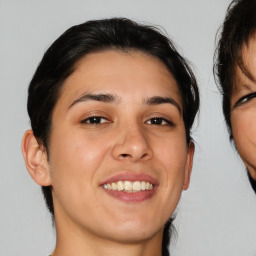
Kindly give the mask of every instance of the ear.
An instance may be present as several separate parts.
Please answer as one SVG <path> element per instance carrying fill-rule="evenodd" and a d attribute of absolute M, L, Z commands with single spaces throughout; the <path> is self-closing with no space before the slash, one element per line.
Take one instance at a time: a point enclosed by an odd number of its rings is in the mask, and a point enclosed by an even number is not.
<path fill-rule="evenodd" d="M 37 184 L 41 186 L 47 186 L 51 185 L 51 180 L 49 172 L 49 164 L 47 158 L 47 153 L 45 147 L 39 144 L 32 131 L 33 130 L 27 130 L 24 135 L 23 137 L 22 144 L 22 151 L 26 166 L 27 169 L 30 175 Z"/>
<path fill-rule="evenodd" d="M 191 140 L 188 147 L 188 149 L 186 165 L 184 181 L 183 190 L 187 190 L 189 186 L 191 173 L 192 171 L 193 162 L 194 152 L 194 144 Z"/>

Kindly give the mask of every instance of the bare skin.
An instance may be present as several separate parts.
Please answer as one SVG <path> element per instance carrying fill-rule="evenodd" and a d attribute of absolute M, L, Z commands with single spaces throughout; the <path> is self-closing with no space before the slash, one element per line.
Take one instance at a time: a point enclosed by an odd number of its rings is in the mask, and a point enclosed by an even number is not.
<path fill-rule="evenodd" d="M 39 146 L 30 130 L 24 136 L 22 148 L 28 171 L 34 180 L 41 186 L 51 185 L 54 203 L 57 237 L 57 244 L 52 256 L 88 255 L 93 256 L 112 255 L 161 256 L 162 237 L 164 225 L 177 206 L 182 190 L 187 189 L 189 185 L 194 149 L 193 143 L 187 144 L 183 119 L 181 98 L 176 81 L 161 61 L 139 52 L 130 52 L 107 51 L 98 53 L 89 54 L 80 60 L 75 71 L 66 81 L 53 113 L 49 149 L 49 162 L 44 148 Z M 129 192 L 115 191 L 107 188 L 107 183 L 116 183 L 120 181 L 139 182 L 141 184 L 145 181 L 153 185 L 144 190 Z"/>
<path fill-rule="evenodd" d="M 254 94 L 256 90 L 256 35 L 249 40 L 249 43 L 244 45 L 242 49 L 242 55 L 245 66 L 253 77 L 254 81 L 251 79 L 249 79 L 239 67 L 235 67 L 234 88 L 233 93 L 231 99 L 231 121 L 232 131 L 234 139 L 237 149 L 249 172 L 252 178 L 256 180 L 256 135 L 256 98 Z"/>

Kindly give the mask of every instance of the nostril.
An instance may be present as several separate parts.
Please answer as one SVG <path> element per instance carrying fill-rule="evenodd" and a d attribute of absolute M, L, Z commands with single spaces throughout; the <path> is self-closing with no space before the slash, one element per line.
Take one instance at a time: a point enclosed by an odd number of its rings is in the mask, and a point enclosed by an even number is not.
<path fill-rule="evenodd" d="M 148 156 L 148 154 L 147 153 L 143 154 L 144 155 L 140 158 L 144 158 Z"/>
<path fill-rule="evenodd" d="M 129 154 L 121 154 L 121 156 L 125 158 L 129 156 Z"/>

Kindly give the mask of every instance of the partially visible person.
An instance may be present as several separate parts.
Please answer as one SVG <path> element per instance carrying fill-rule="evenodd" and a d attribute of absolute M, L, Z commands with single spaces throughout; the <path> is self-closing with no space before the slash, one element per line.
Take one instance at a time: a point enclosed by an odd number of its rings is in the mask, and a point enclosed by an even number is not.
<path fill-rule="evenodd" d="M 112 19 L 91 21 L 70 28 L 54 42 L 45 54 L 34 75 L 29 87 L 28 108 L 32 129 L 26 132 L 23 139 L 22 149 L 27 169 L 36 183 L 42 186 L 47 205 L 56 223 L 56 246 L 52 256 L 91 256 L 106 255 L 152 256 L 169 255 L 168 248 L 170 231 L 171 217 L 177 205 L 183 189 L 188 189 L 193 159 L 194 145 L 191 135 L 191 128 L 199 107 L 199 95 L 196 79 L 184 58 L 178 53 L 170 40 L 153 27 L 138 24 L 128 19 L 116 18 Z"/>
<path fill-rule="evenodd" d="M 220 89 L 223 95 L 223 110 L 230 136 L 230 139 L 234 141 L 236 147 L 246 167 L 251 185 L 256 193 L 256 0 L 233 0 L 229 7 L 222 28 L 216 52 L 216 56 L 214 70 Z"/>

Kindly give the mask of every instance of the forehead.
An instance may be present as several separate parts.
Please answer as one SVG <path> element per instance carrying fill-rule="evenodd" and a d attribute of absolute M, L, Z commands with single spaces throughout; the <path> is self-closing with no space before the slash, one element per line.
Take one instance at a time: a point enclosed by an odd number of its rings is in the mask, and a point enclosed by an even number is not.
<path fill-rule="evenodd" d="M 161 96 L 171 95 L 179 101 L 181 100 L 180 94 L 177 83 L 173 76 L 162 61 L 156 58 L 141 52 L 135 51 L 127 52 L 112 50 L 102 52 L 92 53 L 85 56 L 76 64 L 75 70 L 66 80 L 62 89 L 59 100 L 64 97 L 76 97 L 80 94 L 98 91 L 115 93 L 128 97 L 129 94 L 134 97 L 144 95 L 145 97 L 149 97 L 153 94 Z"/>
<path fill-rule="evenodd" d="M 233 90 L 234 94 L 238 93 L 241 91 L 255 90 L 256 83 L 256 34 L 255 34 L 249 39 L 248 43 L 244 43 L 244 44 L 241 49 L 241 64 L 240 66 L 236 65 L 234 68 Z"/>

